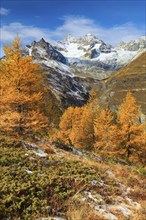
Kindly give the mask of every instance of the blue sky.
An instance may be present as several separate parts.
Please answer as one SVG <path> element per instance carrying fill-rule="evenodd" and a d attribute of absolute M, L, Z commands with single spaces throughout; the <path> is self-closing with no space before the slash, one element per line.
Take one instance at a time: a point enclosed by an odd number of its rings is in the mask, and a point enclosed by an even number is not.
<path fill-rule="evenodd" d="M 23 43 L 29 43 L 35 40 L 39 40 L 42 36 L 47 40 L 60 40 L 64 38 L 64 36 L 70 33 L 77 37 L 82 36 L 88 33 L 91 33 L 108 43 L 115 44 L 121 41 L 128 41 L 145 34 L 145 19 L 146 15 L 145 6 L 145 0 L 114 0 L 116 1 L 106 0 L 99 1 L 97 0 L 92 1 L 75 0 L 71 1 L 55 0 L 50 1 L 36 0 L 33 1 L 29 0 L 21 1 L 23 0 L 14 1 L 16 0 L 1 0 L 0 10 L 1 22 L 1 39 L 2 43 L 7 43 L 11 42 L 17 33 L 21 36 Z"/>

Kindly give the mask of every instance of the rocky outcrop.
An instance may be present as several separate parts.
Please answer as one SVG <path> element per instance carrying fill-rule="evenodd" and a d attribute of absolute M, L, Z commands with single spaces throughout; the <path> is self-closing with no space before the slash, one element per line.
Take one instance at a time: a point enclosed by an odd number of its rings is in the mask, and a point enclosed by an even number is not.
<path fill-rule="evenodd" d="M 37 42 L 33 42 L 31 45 L 27 45 L 27 48 L 25 52 L 26 55 L 31 55 L 34 61 L 40 64 L 44 70 L 46 74 L 48 82 L 48 85 L 51 90 L 51 91 L 62 107 L 67 107 L 71 105 L 76 106 L 81 106 L 86 103 L 89 94 L 88 93 L 90 90 L 92 86 L 91 87 L 91 82 L 95 81 L 89 78 L 87 79 L 85 78 L 75 77 L 70 66 L 68 66 L 66 62 L 66 58 L 59 52 L 50 44 L 48 43 L 43 39 L 41 39 L 41 40 Z"/>
<path fill-rule="evenodd" d="M 33 58 L 38 60 L 39 59 L 44 60 L 48 59 L 55 60 L 64 64 L 66 64 L 66 59 L 60 52 L 55 49 L 54 48 L 51 44 L 47 42 L 42 38 L 41 40 L 37 42 L 35 41 L 29 46 L 30 45 L 26 46 L 29 48 L 29 52 L 30 54 Z"/>
<path fill-rule="evenodd" d="M 129 51 L 138 51 L 138 50 L 146 48 L 146 37 L 144 36 L 141 37 L 135 40 L 129 41 L 131 42 L 122 42 L 116 46 L 116 49 L 121 49 Z"/>
<path fill-rule="evenodd" d="M 111 51 L 111 45 L 107 44 L 106 44 L 103 42 L 100 46 L 99 48 L 100 52 L 105 53 L 110 53 Z"/>
<path fill-rule="evenodd" d="M 58 72 L 52 68 L 48 67 L 45 67 L 45 71 L 47 76 L 48 82 L 49 87 L 50 87 L 52 92 L 64 107 L 67 107 L 71 105 L 74 106 L 81 106 L 86 103 L 86 102 L 88 98 L 88 92 L 81 84 L 78 79 Z"/>

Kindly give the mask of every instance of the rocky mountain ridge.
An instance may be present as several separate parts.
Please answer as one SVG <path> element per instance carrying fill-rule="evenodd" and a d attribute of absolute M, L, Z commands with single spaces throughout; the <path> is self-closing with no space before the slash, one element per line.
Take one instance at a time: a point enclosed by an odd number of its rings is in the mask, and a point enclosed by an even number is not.
<path fill-rule="evenodd" d="M 31 46 L 29 45 L 28 45 L 25 47 L 29 48 L 29 55 L 33 57 L 33 58 L 38 60 L 39 59 L 45 60 L 50 59 L 55 60 L 62 63 L 66 64 L 66 59 L 59 51 L 55 50 L 53 46 L 49 43 L 47 42 L 42 38 L 40 41 L 36 42 L 37 41 L 32 42 Z"/>
<path fill-rule="evenodd" d="M 77 73 L 75 72 L 81 72 L 83 76 L 84 74 L 89 75 L 100 80 L 108 77 L 110 74 L 112 72 L 119 69 L 131 61 L 136 55 L 141 53 L 142 52 L 143 52 L 146 47 L 146 41 L 145 37 L 141 37 L 135 40 L 128 43 L 126 43 L 120 44 L 115 47 L 114 47 L 107 43 L 99 39 L 95 36 L 91 34 L 88 34 L 83 37 L 77 38 L 77 39 L 71 35 L 69 35 L 62 41 L 60 41 L 55 44 L 55 48 L 61 52 L 68 60 L 68 64 L 72 67 L 75 74 Z"/>
<path fill-rule="evenodd" d="M 69 105 L 83 105 L 86 101 L 88 97 L 88 92 L 84 89 L 83 85 L 78 82 L 78 77 L 74 77 L 74 75 L 71 71 L 71 68 L 67 65 L 67 61 L 66 58 L 51 45 L 43 39 L 41 39 L 41 40 L 37 42 L 33 42 L 31 45 L 27 45 L 25 49 L 25 55 L 29 55 L 33 57 L 34 62 L 38 63 L 41 65 L 45 72 L 47 77 L 48 83 L 49 86 L 52 92 L 55 96 L 59 103 L 66 107 Z M 85 79 L 85 83 L 89 80 Z"/>
<path fill-rule="evenodd" d="M 135 40 L 128 43 L 123 42 L 118 45 L 114 47 L 98 39 L 97 37 L 90 34 L 84 36 L 76 39 L 71 35 L 69 35 L 64 38 L 64 40 L 57 42 L 53 45 L 45 41 L 43 38 L 38 42 L 34 41 L 31 45 L 27 45 L 27 48 L 29 48 L 29 53 L 33 58 L 41 61 L 42 62 L 49 60 L 53 60 L 64 64 L 70 68 L 78 67 L 83 69 L 94 66 L 96 67 L 96 71 L 95 78 L 97 77 L 102 78 L 102 72 L 114 71 L 120 68 L 128 63 L 136 56 L 144 51 L 146 47 L 146 38 L 143 36 Z M 91 70 L 92 72 L 92 67 Z"/>
<path fill-rule="evenodd" d="M 63 53 L 67 52 L 66 56 L 69 57 L 69 56 L 72 57 L 86 57 L 90 59 L 95 58 L 98 56 L 98 51 L 101 52 L 106 53 L 110 53 L 112 48 L 112 46 L 103 42 L 103 41 L 99 39 L 95 36 L 91 34 L 88 34 L 83 37 L 77 38 L 76 38 L 69 34 L 63 40 L 56 43 L 56 48 L 60 47 L 58 46 L 62 47 L 62 53 Z M 91 51 L 90 57 L 87 53 L 90 49 Z M 73 50 L 71 51 L 70 52 L 71 47 Z M 77 51 L 75 51 L 76 48 Z M 74 53 L 77 52 L 79 53 Z"/>
<path fill-rule="evenodd" d="M 136 51 L 140 49 L 146 48 L 146 38 L 145 36 L 141 36 L 140 38 L 133 40 L 127 43 L 126 42 L 122 42 L 118 44 L 115 48 L 118 49 L 122 49 L 130 51 Z"/>
<path fill-rule="evenodd" d="M 146 38 L 143 36 L 135 40 L 128 43 L 123 42 L 118 45 L 114 47 L 106 43 L 99 39 L 95 36 L 88 34 L 81 38 L 76 38 L 69 34 L 61 41 L 56 42 L 52 45 L 43 39 L 37 42 L 35 41 L 30 45 L 26 46 L 29 48 L 29 55 L 32 55 L 33 58 L 47 65 L 50 65 L 45 61 L 52 60 L 65 64 L 64 69 L 68 69 L 68 72 L 71 72 L 78 76 L 78 71 L 83 76 L 87 77 L 88 76 L 99 79 L 99 80 L 107 78 L 111 73 L 111 72 L 115 71 L 119 69 L 130 62 L 134 57 L 140 54 L 145 51 L 146 45 Z M 54 63 L 51 65 L 55 65 Z"/>
<path fill-rule="evenodd" d="M 123 43 L 118 46 L 118 44 L 115 48 L 99 39 L 95 36 L 89 34 L 81 38 L 75 39 L 73 36 L 69 35 L 62 41 L 55 43 L 57 44 L 52 45 L 43 39 L 37 42 L 34 41 L 31 45 L 26 45 L 25 53 L 32 56 L 33 60 L 41 65 L 44 69 L 47 75 L 48 83 L 53 93 L 59 101 L 61 103 L 66 106 L 73 105 L 81 105 L 85 103 L 88 97 L 88 93 L 92 87 L 98 85 L 100 81 L 104 80 L 110 77 L 111 74 L 139 56 L 145 49 L 146 41 L 144 37 L 142 37 L 134 41 L 127 43 Z"/>

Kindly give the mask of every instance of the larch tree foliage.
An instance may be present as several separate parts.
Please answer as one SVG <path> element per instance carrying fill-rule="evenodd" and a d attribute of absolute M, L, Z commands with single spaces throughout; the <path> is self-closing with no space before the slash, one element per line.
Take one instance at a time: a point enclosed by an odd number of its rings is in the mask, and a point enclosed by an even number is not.
<path fill-rule="evenodd" d="M 74 107 L 68 107 L 70 108 L 66 109 L 60 120 L 59 127 L 60 129 L 57 135 L 57 139 L 58 138 L 64 142 L 65 143 L 71 143 L 70 137 L 71 131 L 72 133 L 73 121 L 74 111 Z"/>
<path fill-rule="evenodd" d="M 94 122 L 95 118 L 99 117 L 100 109 L 97 93 L 94 89 L 92 90 L 91 91 L 90 95 L 87 105 L 85 107 L 83 121 L 83 127 L 85 122 L 85 127 L 86 127 L 85 131 L 85 135 L 88 137 L 87 139 L 88 147 L 90 142 L 90 146 L 93 146 L 95 141 L 94 128 Z"/>
<path fill-rule="evenodd" d="M 81 107 L 77 107 L 73 108 L 74 107 L 69 107 L 64 113 L 61 118 L 59 126 L 60 129 L 57 135 L 57 138 L 61 139 L 64 143 L 69 143 L 84 149 L 93 146 L 94 140 L 94 120 L 99 110 L 99 107 L 97 98 L 97 94 L 93 91 L 92 91 L 87 104 Z"/>
<path fill-rule="evenodd" d="M 96 92 L 93 90 L 92 90 L 88 101 L 87 104 L 82 107 L 77 109 L 75 115 L 77 116 L 75 117 L 74 117 L 72 133 L 71 134 L 72 143 L 76 146 L 80 148 L 86 149 L 91 147 L 92 145 L 93 147 L 94 139 L 94 120 L 99 111 L 99 106 Z"/>
<path fill-rule="evenodd" d="M 81 123 L 83 115 L 84 107 L 75 107 L 74 110 L 74 112 L 72 116 L 72 128 L 70 134 L 69 133 L 70 139 L 72 144 L 78 147 L 81 147 L 82 137 L 82 130 Z"/>
<path fill-rule="evenodd" d="M 33 63 L 31 56 L 23 56 L 21 46 L 21 42 L 19 37 L 16 37 L 12 43 L 12 45 L 4 47 L 5 57 L 0 63 L 0 73 L 1 77 L 0 92 L 0 132 L 10 132 L 21 135 L 30 133 L 35 132 L 39 132 L 44 131 L 47 125 L 47 117 L 44 115 L 42 107 L 43 97 L 45 93 L 45 79 L 41 67 L 37 64 Z"/>
<path fill-rule="evenodd" d="M 116 133 L 117 131 L 116 126 L 114 123 L 114 117 L 112 113 L 109 109 L 108 106 L 106 109 L 102 109 L 100 112 L 100 113 L 96 119 L 94 121 L 94 128 L 95 142 L 94 147 L 96 152 L 108 154 L 112 153 L 115 145 L 115 141 Z"/>
<path fill-rule="evenodd" d="M 118 132 L 118 136 L 117 145 L 119 146 L 118 149 L 119 154 L 123 154 L 125 156 L 129 158 L 129 157 L 134 155 L 140 157 L 145 153 L 145 149 L 146 145 L 145 146 L 144 129 L 144 125 L 139 123 L 140 111 L 140 106 L 137 104 L 135 99 L 130 92 L 128 92 L 125 99 L 121 105 L 118 112 L 118 125 L 119 127 Z"/>

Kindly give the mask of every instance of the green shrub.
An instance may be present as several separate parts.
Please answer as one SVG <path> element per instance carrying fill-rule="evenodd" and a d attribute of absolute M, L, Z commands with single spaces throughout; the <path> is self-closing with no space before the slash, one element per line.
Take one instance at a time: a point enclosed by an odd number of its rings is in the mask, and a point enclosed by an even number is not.
<path fill-rule="evenodd" d="M 139 171 L 139 173 L 146 177 L 146 168 L 140 168 Z"/>
<path fill-rule="evenodd" d="M 0 197 L 0 219 L 34 219 L 42 216 L 44 217 L 50 215 L 57 215 L 65 210 L 64 203 L 67 200 L 73 195 L 85 184 L 89 185 L 91 181 L 98 178 L 98 173 L 93 168 L 87 167 L 80 162 L 73 161 L 69 161 L 62 159 L 60 160 L 56 160 L 50 156 L 51 157 L 42 158 L 36 155 L 35 152 L 26 149 L 22 147 L 18 147 L 16 140 L 6 140 L 8 141 L 3 141 L 0 147 L 0 190 L 1 188 Z"/>

